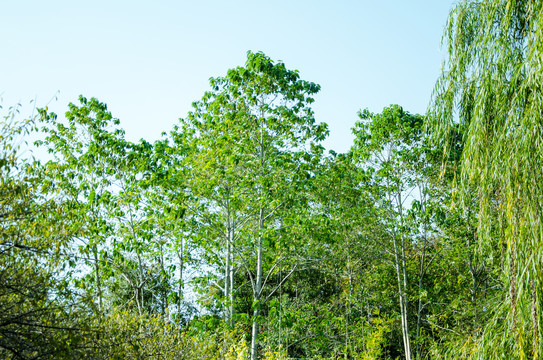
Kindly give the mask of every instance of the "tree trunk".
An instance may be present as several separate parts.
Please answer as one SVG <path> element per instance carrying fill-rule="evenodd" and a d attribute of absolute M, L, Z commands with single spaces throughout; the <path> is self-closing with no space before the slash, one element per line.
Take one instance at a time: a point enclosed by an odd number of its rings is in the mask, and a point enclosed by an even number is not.
<path fill-rule="evenodd" d="M 184 259 L 183 254 L 184 250 L 184 246 L 183 239 L 181 239 L 181 247 L 177 252 L 177 254 L 179 262 L 179 275 L 178 290 L 177 309 L 178 313 L 179 319 L 178 318 L 179 329 L 181 329 L 181 311 L 183 299 L 183 288 L 184 286 L 183 279 Z"/>
<path fill-rule="evenodd" d="M 168 292 L 167 287 L 163 286 L 166 281 L 166 271 L 164 261 L 164 256 L 163 249 L 162 245 L 159 246 L 160 252 L 160 254 L 158 259 L 160 266 L 161 274 L 160 279 L 161 283 L 162 301 L 161 308 L 162 306 L 162 312 L 163 316 L 167 319 L 169 319 L 169 307 Z"/>
<path fill-rule="evenodd" d="M 411 354 L 409 334 L 409 329 L 407 319 L 407 302 L 405 298 L 406 294 L 405 293 L 405 283 L 402 279 L 402 273 L 405 273 L 404 263 L 402 261 L 398 241 L 395 233 L 394 236 L 395 264 L 398 285 L 400 308 L 401 315 L 402 335 L 406 359 L 407 360 L 411 360 Z"/>
<path fill-rule="evenodd" d="M 228 300 L 229 302 L 229 306 L 230 326 L 234 326 L 234 274 L 235 270 L 234 263 L 234 244 L 235 224 L 232 218 L 232 229 L 230 233 L 230 277 L 229 275 L 230 283 L 230 295 Z"/>
<path fill-rule="evenodd" d="M 98 302 L 98 308 L 100 312 L 102 311 L 103 307 L 102 290 L 100 273 L 99 261 L 99 257 L 98 250 L 96 245 L 93 245 L 94 264 L 95 272 L 95 280 L 97 288 Z"/>
<path fill-rule="evenodd" d="M 406 296 L 407 286 L 407 274 L 405 256 L 405 238 L 400 234 L 398 234 L 396 224 L 393 224 L 392 229 L 393 240 L 395 260 L 395 268 L 396 272 L 399 296 L 402 331 L 402 336 L 406 360 L 411 360 L 411 347 L 409 335 L 408 314 L 408 309 Z M 395 196 L 400 219 L 400 231 L 402 230 L 403 222 L 403 217 L 401 197 L 401 190 L 398 190 Z M 394 213 L 392 207 L 394 202 L 392 193 L 388 190 L 387 192 L 391 214 L 391 220 L 397 221 L 397 218 Z M 390 189 L 390 184 L 387 178 L 387 188 Z"/>
<path fill-rule="evenodd" d="M 140 315 L 143 313 L 144 309 L 144 284 L 145 284 L 143 264 L 139 250 L 135 253 L 137 253 L 138 265 L 138 276 L 139 280 L 137 289 L 138 289 L 139 300 L 140 300 L 138 304 L 138 308 Z"/>
<path fill-rule="evenodd" d="M 425 255 L 426 239 L 421 259 L 421 263 L 419 276 L 419 280 L 418 289 L 419 295 L 417 313 L 416 341 L 416 358 L 419 359 L 421 358 L 420 337 L 421 327 L 422 315 L 422 311 L 423 307 L 421 294 L 423 285 L 423 278 L 425 274 L 426 269 L 425 268 Z"/>
<path fill-rule="evenodd" d="M 230 287 L 231 283 L 230 278 L 231 272 L 230 267 L 231 269 L 231 240 L 231 229 L 230 216 L 229 211 L 227 211 L 226 228 L 226 245 L 225 262 L 224 285 L 224 295 L 225 303 L 224 307 L 225 315 L 225 323 L 230 325 L 231 319 L 230 308 L 229 304 L 230 296 Z"/>
<path fill-rule="evenodd" d="M 260 314 L 260 299 L 262 283 L 262 266 L 263 268 L 262 259 L 262 235 L 261 233 L 263 226 L 264 213 L 262 208 L 260 208 L 259 217 L 259 231 L 257 243 L 257 270 L 256 274 L 254 294 L 253 299 L 253 309 L 252 328 L 251 351 L 251 360 L 258 360 L 258 349 L 257 338 L 259 330 L 258 318 Z"/>
<path fill-rule="evenodd" d="M 401 247 L 401 266 L 403 278 L 403 292 L 401 296 L 401 300 L 403 301 L 402 314 L 404 321 L 403 327 L 405 342 L 405 346 L 406 360 L 411 360 L 411 346 L 409 333 L 408 314 L 407 287 L 408 288 L 407 274 L 406 257 L 406 252 L 405 237 L 400 233 Z M 400 217 L 400 229 L 403 229 L 403 216 L 401 196 L 401 192 L 399 190 L 397 194 L 398 200 L 398 206 Z"/>
<path fill-rule="evenodd" d="M 422 315 L 422 311 L 423 307 L 421 294 L 422 294 L 423 283 L 423 279 L 425 275 L 426 271 L 426 264 L 425 260 L 427 244 L 428 240 L 427 235 L 427 228 L 426 205 L 426 193 L 424 185 L 420 184 L 419 188 L 421 203 L 421 210 L 423 218 L 423 245 L 422 254 L 420 262 L 420 267 L 418 289 L 419 297 L 418 301 L 417 314 L 416 337 L 416 359 L 420 359 L 421 357 L 420 335 L 421 329 Z"/>

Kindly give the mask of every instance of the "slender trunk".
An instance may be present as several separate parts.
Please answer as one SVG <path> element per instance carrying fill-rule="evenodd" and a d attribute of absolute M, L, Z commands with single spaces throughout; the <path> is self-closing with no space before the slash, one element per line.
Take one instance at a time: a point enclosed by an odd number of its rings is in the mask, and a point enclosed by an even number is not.
<path fill-rule="evenodd" d="M 398 287 L 400 308 L 402 331 L 402 336 L 406 360 L 411 360 L 411 347 L 409 335 L 408 316 L 408 309 L 406 296 L 407 284 L 407 277 L 405 255 L 405 240 L 402 234 L 398 234 L 396 225 L 392 225 L 392 230 L 394 250 L 395 260 L 395 267 Z M 399 189 L 396 194 L 396 200 L 400 218 L 400 232 L 402 231 L 403 223 L 403 218 L 401 196 L 401 192 Z M 391 214 L 391 220 L 397 220 L 392 208 L 394 202 L 392 193 L 390 191 L 390 183 L 387 177 L 387 193 Z"/>
<path fill-rule="evenodd" d="M 103 301 L 102 288 L 100 270 L 100 260 L 99 256 L 98 247 L 95 242 L 92 246 L 92 250 L 94 258 L 95 284 L 96 282 L 98 301 L 98 307 L 100 314 L 103 309 Z M 94 209 L 92 212 L 93 216 L 93 219 L 97 219 Z M 98 232 L 96 232 L 94 236 L 98 237 Z"/>
<path fill-rule="evenodd" d="M 232 229 L 230 233 L 230 277 L 229 275 L 230 283 L 230 296 L 228 300 L 229 302 L 229 306 L 230 326 L 234 326 L 234 274 L 235 270 L 234 263 L 234 238 L 235 224 L 232 218 Z"/>
<path fill-rule="evenodd" d="M 351 356 L 352 348 L 351 350 L 350 341 L 349 330 L 350 314 L 352 310 L 352 275 L 351 260 L 349 255 L 348 258 L 348 267 L 347 265 L 349 284 L 349 292 L 346 313 L 346 347 L 345 358 L 349 358 L 348 357 L 347 355 Z"/>
<path fill-rule="evenodd" d="M 167 320 L 169 317 L 169 309 L 168 292 L 167 287 L 163 286 L 166 280 L 166 272 L 164 264 L 164 258 L 162 245 L 161 244 L 159 248 L 160 250 L 159 262 L 161 270 L 161 275 L 160 279 L 161 279 L 162 301 L 162 313 Z"/>
<path fill-rule="evenodd" d="M 395 265 L 398 287 L 400 307 L 401 316 L 402 334 L 405 352 L 406 360 L 411 360 L 410 347 L 409 332 L 407 320 L 407 302 L 405 298 L 405 285 L 402 281 L 402 264 L 398 240 L 396 234 L 393 234 L 394 240 Z"/>
<path fill-rule="evenodd" d="M 258 201 L 260 201 L 258 224 L 257 253 L 257 265 L 253 299 L 252 337 L 251 342 L 251 360 L 258 360 L 258 344 L 257 339 L 259 331 L 260 299 L 262 289 L 263 265 L 262 252 L 263 254 L 262 241 L 262 232 L 264 224 L 264 210 L 262 202 L 264 197 L 264 189 L 260 188 L 259 191 Z M 264 178 L 265 161 L 264 138 L 264 130 L 262 126 L 260 126 L 259 143 L 259 155 L 260 166 L 259 177 Z M 260 113 L 261 118 L 265 119 L 265 111 L 261 108 Z"/>
<path fill-rule="evenodd" d="M 94 264 L 95 276 L 95 280 L 97 288 L 98 302 L 98 308 L 100 312 L 102 311 L 103 307 L 102 290 L 101 281 L 100 271 L 98 250 L 96 245 L 93 245 Z"/>
<path fill-rule="evenodd" d="M 426 267 L 425 261 L 427 242 L 428 241 L 427 236 L 426 199 L 426 194 L 424 190 L 423 191 L 424 185 L 419 185 L 420 196 L 421 202 L 421 209 L 423 216 L 423 246 L 420 267 L 418 289 L 419 295 L 417 313 L 416 341 L 416 358 L 419 359 L 421 358 L 420 334 L 421 330 L 422 315 L 422 311 L 423 307 L 421 294 L 422 294 L 423 283 L 423 279 L 425 275 L 426 270 L 425 265 Z"/>
<path fill-rule="evenodd" d="M 184 244 L 182 239 L 181 238 L 180 248 L 177 252 L 177 254 L 179 262 L 179 270 L 178 293 L 177 302 L 179 321 L 179 325 L 181 324 L 181 312 L 183 297 L 183 289 L 184 285 L 183 280 L 184 259 L 183 255 L 184 249 Z M 181 326 L 178 328 L 181 329 Z"/>
<path fill-rule="evenodd" d="M 420 338 L 421 327 L 422 315 L 422 311 L 423 307 L 421 294 L 423 286 L 423 278 L 425 274 L 425 268 L 424 270 L 425 262 L 425 250 L 424 248 L 421 260 L 421 266 L 419 276 L 419 285 L 418 283 L 419 296 L 417 312 L 417 316 L 416 339 L 416 359 L 420 359 L 421 355 Z"/>
<path fill-rule="evenodd" d="M 225 308 L 224 306 L 225 316 L 225 323 L 232 327 L 234 323 L 233 319 L 234 313 L 234 244 L 235 226 L 233 216 L 231 212 L 229 202 L 227 205 L 226 236 L 225 270 L 224 288 Z"/>
<path fill-rule="evenodd" d="M 230 298 L 230 277 L 231 273 L 230 269 L 231 265 L 230 263 L 231 259 L 231 241 L 230 243 L 231 235 L 231 229 L 230 216 L 229 211 L 227 211 L 226 228 L 226 244 L 225 263 L 224 286 L 224 298 L 226 302 L 224 306 L 225 316 L 225 323 L 229 325 L 231 321 L 230 308 L 228 303 Z"/>
<path fill-rule="evenodd" d="M 252 328 L 251 351 L 251 360 L 256 360 L 258 357 L 258 348 L 257 339 L 259 328 L 258 318 L 260 314 L 260 303 L 259 303 L 261 291 L 262 281 L 262 249 L 262 233 L 264 213 L 262 208 L 260 208 L 259 215 L 259 231 L 257 243 L 257 269 L 255 283 L 255 289 L 253 299 L 253 309 Z"/>
<path fill-rule="evenodd" d="M 224 317 L 225 323 L 230 324 L 230 316 L 229 312 L 228 299 L 230 299 L 230 278 L 229 280 L 230 274 L 230 213 L 227 209 L 226 214 L 226 225 L 225 223 L 226 231 L 226 251 L 224 255 L 224 260 L 225 264 L 224 269 L 224 298 L 226 303 L 224 305 Z"/>
<path fill-rule="evenodd" d="M 139 313 L 142 314 L 144 310 L 144 282 L 143 265 L 140 253 L 137 250 L 138 268 L 139 266 L 138 273 L 139 280 L 138 285 L 138 290 L 139 298 L 140 300 L 138 305 Z"/>
<path fill-rule="evenodd" d="M 407 271 L 406 260 L 406 250 L 405 237 L 400 232 L 401 250 L 401 262 L 403 282 L 403 292 L 402 296 L 403 300 L 403 310 L 405 338 L 405 344 L 406 360 L 411 360 L 411 346 L 409 334 L 408 313 L 407 288 L 408 289 Z M 398 190 L 397 195 L 398 207 L 400 218 L 400 228 L 403 232 L 403 210 L 401 198 L 401 192 L 402 191 Z"/>

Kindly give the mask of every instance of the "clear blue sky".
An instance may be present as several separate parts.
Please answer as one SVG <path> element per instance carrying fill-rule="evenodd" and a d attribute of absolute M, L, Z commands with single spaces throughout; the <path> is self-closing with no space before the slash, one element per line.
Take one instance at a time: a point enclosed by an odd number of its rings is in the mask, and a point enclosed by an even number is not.
<path fill-rule="evenodd" d="M 262 51 L 273 59 L 284 61 L 288 68 L 299 70 L 303 79 L 319 83 L 322 88 L 314 104 L 317 120 L 328 123 L 331 133 L 324 146 L 341 152 L 347 150 L 352 142 L 351 128 L 357 119 L 356 111 L 366 107 L 375 112 L 396 102 L 412 113 L 425 113 L 444 53 L 440 49 L 441 35 L 448 13 L 454 2 L 447 0 L 413 0 L 257 1 L 205 1 L 101 1 L 44 1 L 2 0 L 0 4 L 0 92 L 5 106 L 36 99 L 39 106 L 45 105 L 59 91 L 59 97 L 48 106 L 60 115 L 66 111 L 68 102 L 75 102 L 79 94 L 106 102 L 115 117 L 119 118 L 130 140 L 146 139 L 152 141 L 158 138 L 190 110 L 191 103 L 199 99 L 208 88 L 208 78 L 224 75 L 227 69 L 244 64 L 247 50 Z"/>

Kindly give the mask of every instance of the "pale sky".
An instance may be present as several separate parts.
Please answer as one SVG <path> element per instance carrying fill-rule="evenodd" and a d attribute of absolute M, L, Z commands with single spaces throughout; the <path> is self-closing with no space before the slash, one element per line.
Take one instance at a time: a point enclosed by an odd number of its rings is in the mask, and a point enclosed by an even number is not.
<path fill-rule="evenodd" d="M 347 151 L 352 142 L 351 128 L 357 119 L 357 110 L 365 108 L 377 113 L 390 104 L 398 104 L 411 113 L 425 113 L 443 58 L 440 41 L 448 13 L 455 2 L 447 0 L 414 0 L 256 1 L 231 0 L 227 1 L 114 1 L 54 1 L 0 0 L 0 91 L 4 108 L 19 102 L 26 104 L 35 99 L 39 107 L 49 103 L 49 108 L 60 114 L 66 112 L 68 102 L 76 102 L 79 94 L 105 102 L 133 142 L 143 138 L 154 142 L 163 131 L 169 132 L 175 123 L 189 111 L 192 102 L 198 100 L 208 88 L 208 78 L 225 75 L 227 69 L 244 65 L 247 50 L 263 52 L 275 60 L 283 60 L 289 69 L 298 69 L 302 79 L 321 84 L 321 89 L 313 106 L 317 120 L 329 123 L 330 135 L 324 146 L 339 152 Z"/>

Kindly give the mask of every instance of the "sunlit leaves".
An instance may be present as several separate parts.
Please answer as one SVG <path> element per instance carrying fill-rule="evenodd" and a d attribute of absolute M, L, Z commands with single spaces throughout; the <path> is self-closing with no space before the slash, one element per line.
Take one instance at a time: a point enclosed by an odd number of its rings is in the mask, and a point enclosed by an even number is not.
<path fill-rule="evenodd" d="M 450 139 L 449 135 L 454 127 L 460 126 L 464 134 L 464 151 L 462 157 L 462 171 L 459 186 L 466 207 L 470 189 L 476 189 L 480 195 L 478 232 L 486 253 L 497 248 L 505 248 L 503 280 L 509 290 L 504 296 L 503 306 L 496 309 L 496 320 L 489 324 L 475 346 L 474 357 L 481 358 L 495 357 L 505 353 L 514 354 L 519 358 L 528 357 L 539 358 L 543 352 L 541 323 L 543 316 L 539 308 L 543 298 L 543 286 L 540 281 L 543 257 L 540 244 L 543 231 L 541 212 L 543 206 L 541 165 L 543 161 L 541 111 L 543 107 L 541 67 L 543 10 L 541 1 L 516 1 L 495 0 L 491 1 L 463 1 L 451 12 L 444 37 L 448 52 L 444 70 L 435 88 L 431 110 L 432 127 L 440 141 Z"/>

